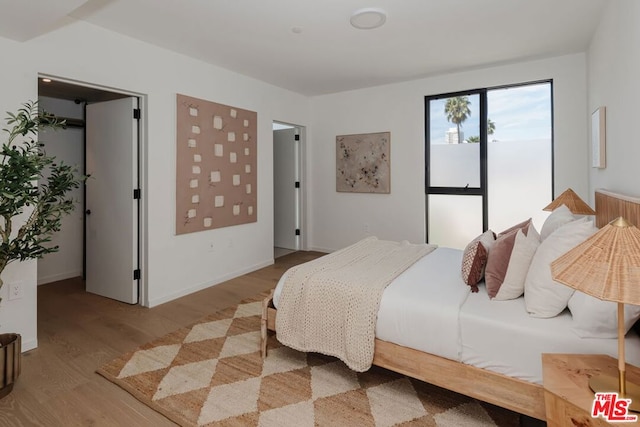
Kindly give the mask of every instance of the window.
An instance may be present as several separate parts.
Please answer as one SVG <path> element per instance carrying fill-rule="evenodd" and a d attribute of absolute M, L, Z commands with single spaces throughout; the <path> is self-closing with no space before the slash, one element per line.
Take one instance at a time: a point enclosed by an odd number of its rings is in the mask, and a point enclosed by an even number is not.
<path fill-rule="evenodd" d="M 475 90 L 425 97 L 426 149 L 426 182 L 427 242 L 461 249 L 473 238 L 488 228 L 501 230 L 531 217 L 539 230 L 545 215 L 541 210 L 553 197 L 553 166 L 552 81 L 545 81 L 518 85 Z"/>

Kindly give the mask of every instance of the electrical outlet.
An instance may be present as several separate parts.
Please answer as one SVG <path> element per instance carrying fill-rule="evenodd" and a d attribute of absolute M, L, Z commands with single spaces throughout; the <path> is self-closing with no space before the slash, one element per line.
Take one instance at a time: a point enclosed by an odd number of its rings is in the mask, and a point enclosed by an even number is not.
<path fill-rule="evenodd" d="M 369 234 L 370 228 L 369 230 L 369 225 L 368 223 L 364 223 L 363 226 L 363 231 L 365 234 Z"/>
<path fill-rule="evenodd" d="M 14 282 L 16 283 L 11 283 L 9 286 L 9 295 L 8 299 L 11 300 L 15 300 L 23 298 L 24 295 L 23 290 L 23 283 L 21 282 Z"/>

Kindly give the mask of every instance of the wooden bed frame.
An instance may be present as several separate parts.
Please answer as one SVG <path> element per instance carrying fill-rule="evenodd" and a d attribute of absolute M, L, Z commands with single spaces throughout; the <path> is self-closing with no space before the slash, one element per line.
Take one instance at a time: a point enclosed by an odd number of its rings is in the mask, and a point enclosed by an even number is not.
<path fill-rule="evenodd" d="M 545 407 L 543 386 L 510 377 L 434 355 L 388 342 L 376 339 L 373 364 L 426 382 L 459 393 L 538 419 L 545 420 Z M 596 226 L 601 227 L 621 215 L 635 225 L 640 224 L 640 198 L 631 197 L 604 190 L 596 190 L 595 196 L 596 204 Z M 263 302 L 261 333 L 261 348 L 263 359 L 267 353 L 267 330 L 275 331 L 276 310 L 273 304 L 273 291 Z"/>

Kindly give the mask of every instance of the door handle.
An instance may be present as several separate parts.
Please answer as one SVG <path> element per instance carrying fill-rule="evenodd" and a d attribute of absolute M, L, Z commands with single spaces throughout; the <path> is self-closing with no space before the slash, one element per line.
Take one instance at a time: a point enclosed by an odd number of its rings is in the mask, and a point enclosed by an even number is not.
<path fill-rule="evenodd" d="M 88 208 L 85 212 L 86 215 L 90 215 L 91 214 L 91 210 L 89 209 Z"/>

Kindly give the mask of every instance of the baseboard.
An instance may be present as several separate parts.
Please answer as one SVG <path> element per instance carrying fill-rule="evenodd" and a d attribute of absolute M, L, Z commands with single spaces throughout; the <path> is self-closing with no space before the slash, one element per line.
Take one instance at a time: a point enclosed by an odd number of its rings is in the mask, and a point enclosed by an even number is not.
<path fill-rule="evenodd" d="M 336 251 L 338 249 L 331 249 L 319 247 L 312 247 L 307 250 L 309 251 L 313 251 L 327 253 L 331 253 Z"/>
<path fill-rule="evenodd" d="M 24 353 L 28 351 L 32 350 L 38 347 L 38 343 L 37 338 L 34 339 L 26 341 L 22 340 L 22 345 L 21 352 Z"/>
<path fill-rule="evenodd" d="M 209 281 L 198 284 L 178 292 L 163 297 L 150 300 L 149 299 L 148 306 L 150 308 L 172 301 L 176 299 L 224 282 L 274 264 L 273 257 L 270 260 L 264 261 L 249 267 L 244 268 L 217 278 L 213 281 Z"/>
<path fill-rule="evenodd" d="M 38 277 L 37 282 L 38 286 L 58 281 L 72 278 L 82 276 L 82 271 L 72 271 L 68 272 L 61 273 L 40 277 Z"/>

